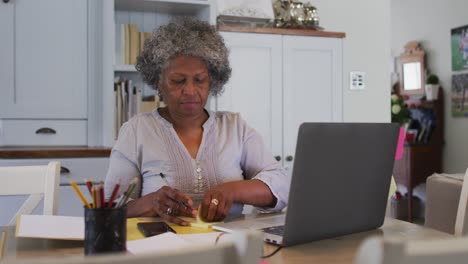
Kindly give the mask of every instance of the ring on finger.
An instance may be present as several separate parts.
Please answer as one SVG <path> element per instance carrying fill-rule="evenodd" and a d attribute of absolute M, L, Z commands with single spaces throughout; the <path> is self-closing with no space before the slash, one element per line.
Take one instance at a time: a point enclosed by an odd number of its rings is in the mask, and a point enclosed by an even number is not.
<path fill-rule="evenodd" d="M 215 205 L 216 207 L 219 203 L 219 200 L 215 198 L 214 197 L 211 201 L 211 203 Z"/>
<path fill-rule="evenodd" d="M 171 207 L 168 207 L 166 211 L 167 216 L 168 215 L 171 215 L 172 211 Z"/>

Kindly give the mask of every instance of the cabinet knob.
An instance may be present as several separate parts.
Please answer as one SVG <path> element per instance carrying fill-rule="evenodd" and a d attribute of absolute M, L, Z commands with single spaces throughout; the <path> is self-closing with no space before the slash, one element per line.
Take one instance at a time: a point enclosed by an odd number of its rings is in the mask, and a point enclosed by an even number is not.
<path fill-rule="evenodd" d="M 3 0 L 4 3 L 9 3 L 9 0 Z"/>
<path fill-rule="evenodd" d="M 286 157 L 286 161 L 290 162 L 293 161 L 293 156 L 289 155 Z"/>
<path fill-rule="evenodd" d="M 281 156 L 278 155 L 274 157 L 277 161 L 281 161 Z"/>
<path fill-rule="evenodd" d="M 68 168 L 61 166 L 60 169 L 60 174 L 66 174 L 70 173 L 70 170 Z"/>
<path fill-rule="evenodd" d="M 34 133 L 39 134 L 56 134 L 56 131 L 54 129 L 46 127 L 42 128 L 41 128 L 35 131 L 37 132 Z"/>

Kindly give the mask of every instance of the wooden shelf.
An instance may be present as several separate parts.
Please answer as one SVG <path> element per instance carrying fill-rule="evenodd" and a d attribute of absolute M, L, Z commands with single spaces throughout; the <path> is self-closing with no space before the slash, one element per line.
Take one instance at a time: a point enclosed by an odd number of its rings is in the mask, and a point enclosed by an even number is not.
<path fill-rule="evenodd" d="M 412 209 L 413 188 L 422 183 L 425 183 L 427 178 L 433 174 L 443 172 L 442 163 L 442 158 L 444 143 L 444 96 L 441 88 L 439 90 L 438 100 L 434 101 L 428 101 L 422 100 L 418 106 L 418 108 L 425 109 L 429 109 L 433 110 L 435 123 L 435 127 L 433 127 L 429 141 L 427 143 L 417 142 L 411 143 L 405 142 L 403 158 L 395 161 L 393 174 L 397 183 L 405 186 L 408 191 L 408 211 L 407 220 L 411 222 L 413 220 Z"/>
<path fill-rule="evenodd" d="M 129 64 L 131 65 L 114 65 L 114 71 L 119 72 L 137 72 L 136 67 L 135 69 L 135 65 Z"/>
<path fill-rule="evenodd" d="M 291 35 L 314 36 L 320 37 L 339 38 L 345 38 L 346 34 L 342 32 L 332 32 L 322 31 L 307 29 L 294 29 L 284 28 L 262 27 L 252 27 L 242 26 L 222 25 L 218 25 L 218 30 L 221 31 L 234 32 L 255 33 L 274 34 Z"/>
<path fill-rule="evenodd" d="M 0 147 L 0 159 L 15 159 L 38 158 L 73 158 L 96 157 L 110 157 L 111 148 L 97 147 L 52 147 L 46 146 L 48 147 Z"/>

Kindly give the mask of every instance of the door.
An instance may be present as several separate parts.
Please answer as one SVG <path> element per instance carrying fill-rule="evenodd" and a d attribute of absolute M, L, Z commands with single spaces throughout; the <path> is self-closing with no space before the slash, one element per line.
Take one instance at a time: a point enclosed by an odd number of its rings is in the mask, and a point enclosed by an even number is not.
<path fill-rule="evenodd" d="M 343 100 L 342 83 L 342 40 L 337 38 L 310 37 L 298 36 L 283 36 L 283 100 L 284 110 L 283 114 L 284 150 L 285 162 L 283 163 L 286 169 L 291 168 L 295 152 L 298 130 L 301 123 L 306 122 L 342 122 L 343 118 L 342 109 Z"/>
<path fill-rule="evenodd" d="M 0 118 L 68 118 L 85 119 L 87 115 L 87 1 L 63 0 L 11 0 L 8 4 L 0 3 L 0 20 L 2 24 L 0 31 L 1 37 L 1 60 L 0 65 L 2 85 L 2 95 L 0 99 Z"/>
<path fill-rule="evenodd" d="M 230 51 L 230 61 L 232 69 L 232 75 L 229 81 L 226 85 L 224 93 L 216 99 L 216 109 L 219 111 L 226 111 L 239 112 L 249 125 L 258 131 L 262 136 L 266 146 L 270 148 L 274 156 L 281 156 L 282 150 L 282 67 L 281 35 L 277 35 L 246 33 L 221 32 Z"/>
<path fill-rule="evenodd" d="M 13 17 L 14 7 L 12 1 L 5 3 L 2 1 L 0 4 L 0 72 L 0 90 L 2 94 L 0 98 L 0 119 L 3 115 L 3 106 L 1 106 L 5 104 L 6 95 L 8 96 L 11 90 L 14 85 L 14 71 L 13 67 L 14 63 L 14 58 L 13 54 L 14 46 L 14 38 L 13 40 L 14 32 L 13 30 L 14 26 L 14 22 Z"/>

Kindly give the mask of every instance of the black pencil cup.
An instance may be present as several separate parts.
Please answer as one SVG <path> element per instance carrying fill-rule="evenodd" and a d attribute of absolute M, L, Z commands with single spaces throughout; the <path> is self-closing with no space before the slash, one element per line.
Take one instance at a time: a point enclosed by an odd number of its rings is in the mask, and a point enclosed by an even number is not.
<path fill-rule="evenodd" d="M 126 226 L 127 210 L 125 205 L 119 208 L 89 208 L 85 207 L 85 236 L 84 245 L 85 255 L 116 252 L 126 252 Z"/>

